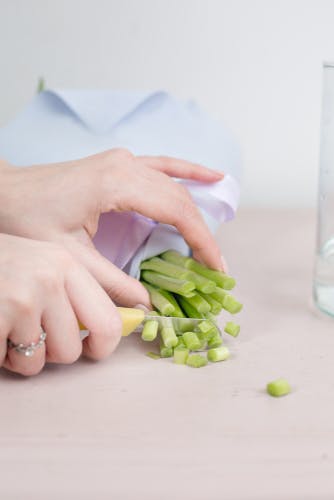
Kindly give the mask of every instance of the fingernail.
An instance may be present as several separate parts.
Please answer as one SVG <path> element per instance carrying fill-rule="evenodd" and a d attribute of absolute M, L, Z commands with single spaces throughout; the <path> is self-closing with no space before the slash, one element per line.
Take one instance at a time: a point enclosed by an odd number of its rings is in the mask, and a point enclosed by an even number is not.
<path fill-rule="evenodd" d="M 225 174 L 223 172 L 212 169 L 210 170 L 218 177 L 222 179 L 223 177 L 224 179 Z"/>
<path fill-rule="evenodd" d="M 223 268 L 223 271 L 226 273 L 228 273 L 228 266 L 226 261 L 223 255 L 221 255 L 221 260 Z"/>

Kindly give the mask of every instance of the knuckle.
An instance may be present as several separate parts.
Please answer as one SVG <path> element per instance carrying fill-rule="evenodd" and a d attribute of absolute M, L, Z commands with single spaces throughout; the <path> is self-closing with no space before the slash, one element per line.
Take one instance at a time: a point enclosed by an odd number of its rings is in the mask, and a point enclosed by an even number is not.
<path fill-rule="evenodd" d="M 198 210 L 196 206 L 192 200 L 190 199 L 185 199 L 180 202 L 180 211 L 182 215 L 182 219 L 187 220 L 192 220 L 196 218 L 198 218 Z"/>
<path fill-rule="evenodd" d="M 72 348 L 62 352 L 55 360 L 57 362 L 64 364 L 72 364 L 77 361 L 80 357 L 82 352 L 82 345 L 78 345 L 76 346 L 72 346 Z"/>
<path fill-rule="evenodd" d="M 33 301 L 32 297 L 28 296 L 28 294 L 24 292 L 20 292 L 16 291 L 16 293 L 10 297 L 8 299 L 9 306 L 14 310 L 16 314 L 27 317 L 27 316 L 31 317 L 33 315 L 34 309 Z"/>
<path fill-rule="evenodd" d="M 134 156 L 130 151 L 125 148 L 113 148 L 102 153 L 106 162 L 117 161 L 127 162 L 133 159 L 135 157 Z"/>

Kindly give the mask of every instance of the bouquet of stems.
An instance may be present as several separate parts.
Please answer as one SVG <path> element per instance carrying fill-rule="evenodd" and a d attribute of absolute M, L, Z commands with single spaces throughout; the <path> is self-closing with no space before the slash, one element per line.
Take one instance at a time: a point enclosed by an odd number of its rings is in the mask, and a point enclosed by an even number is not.
<path fill-rule="evenodd" d="M 201 319 L 195 331 L 175 331 L 172 321 L 165 320 L 160 327 L 160 355 L 149 354 L 153 357 L 174 357 L 174 361 L 179 364 L 185 363 L 190 366 L 198 367 L 206 365 L 208 360 L 212 362 L 226 360 L 230 356 L 227 347 L 223 346 L 223 341 L 216 325 L 215 318 L 223 309 L 231 314 L 237 314 L 242 308 L 242 304 L 229 292 L 235 287 L 235 280 L 223 272 L 209 269 L 190 257 L 184 256 L 174 250 L 168 250 L 159 255 L 143 261 L 140 266 L 140 280 L 149 292 L 152 305 L 156 308 L 152 314 L 180 318 L 192 318 Z M 152 341 L 157 338 L 159 327 L 159 322 L 152 319 L 145 322 L 142 334 L 143 341 Z M 238 334 L 241 328 L 232 321 L 228 321 L 225 326 L 224 331 L 235 338 Z M 192 351 L 207 351 L 207 358 L 197 353 L 191 355 Z"/>

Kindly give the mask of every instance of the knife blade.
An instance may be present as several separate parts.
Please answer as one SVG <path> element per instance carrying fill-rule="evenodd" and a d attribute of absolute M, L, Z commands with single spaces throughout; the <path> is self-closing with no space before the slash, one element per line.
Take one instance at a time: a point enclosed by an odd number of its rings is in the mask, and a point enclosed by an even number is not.
<path fill-rule="evenodd" d="M 127 336 L 134 332 L 141 332 L 146 321 L 155 320 L 158 322 L 160 327 L 172 324 L 174 329 L 177 334 L 181 334 L 187 331 L 192 331 L 197 332 L 200 330 L 198 325 L 205 320 L 202 318 L 184 318 L 161 316 L 157 316 L 147 313 L 140 309 L 134 308 L 116 307 L 121 317 L 123 327 L 122 336 Z M 84 326 L 80 324 L 81 338 L 87 337 L 88 332 Z M 211 319 L 209 320 L 218 330 L 221 336 L 221 331 L 216 322 Z"/>

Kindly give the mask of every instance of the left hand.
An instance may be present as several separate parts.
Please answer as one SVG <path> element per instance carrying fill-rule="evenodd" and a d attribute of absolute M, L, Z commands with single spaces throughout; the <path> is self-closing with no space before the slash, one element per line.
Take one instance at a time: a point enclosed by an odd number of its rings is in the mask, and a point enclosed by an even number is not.
<path fill-rule="evenodd" d="M 102 256 L 95 248 L 92 239 L 96 233 L 100 215 L 105 212 L 113 211 L 135 211 L 155 220 L 175 226 L 192 249 L 195 257 L 211 268 L 222 269 L 222 262 L 219 248 L 186 188 L 173 180 L 171 176 L 206 182 L 215 182 L 223 178 L 223 174 L 182 160 L 160 157 L 136 157 L 126 150 L 115 149 L 79 160 L 63 163 L 22 168 L 13 167 L 0 161 L 0 231 L 6 233 L 34 239 L 52 241 L 64 245 L 92 274 L 115 302 L 128 306 L 134 306 L 138 304 L 150 305 L 148 294 L 138 281 L 128 276 Z"/>

